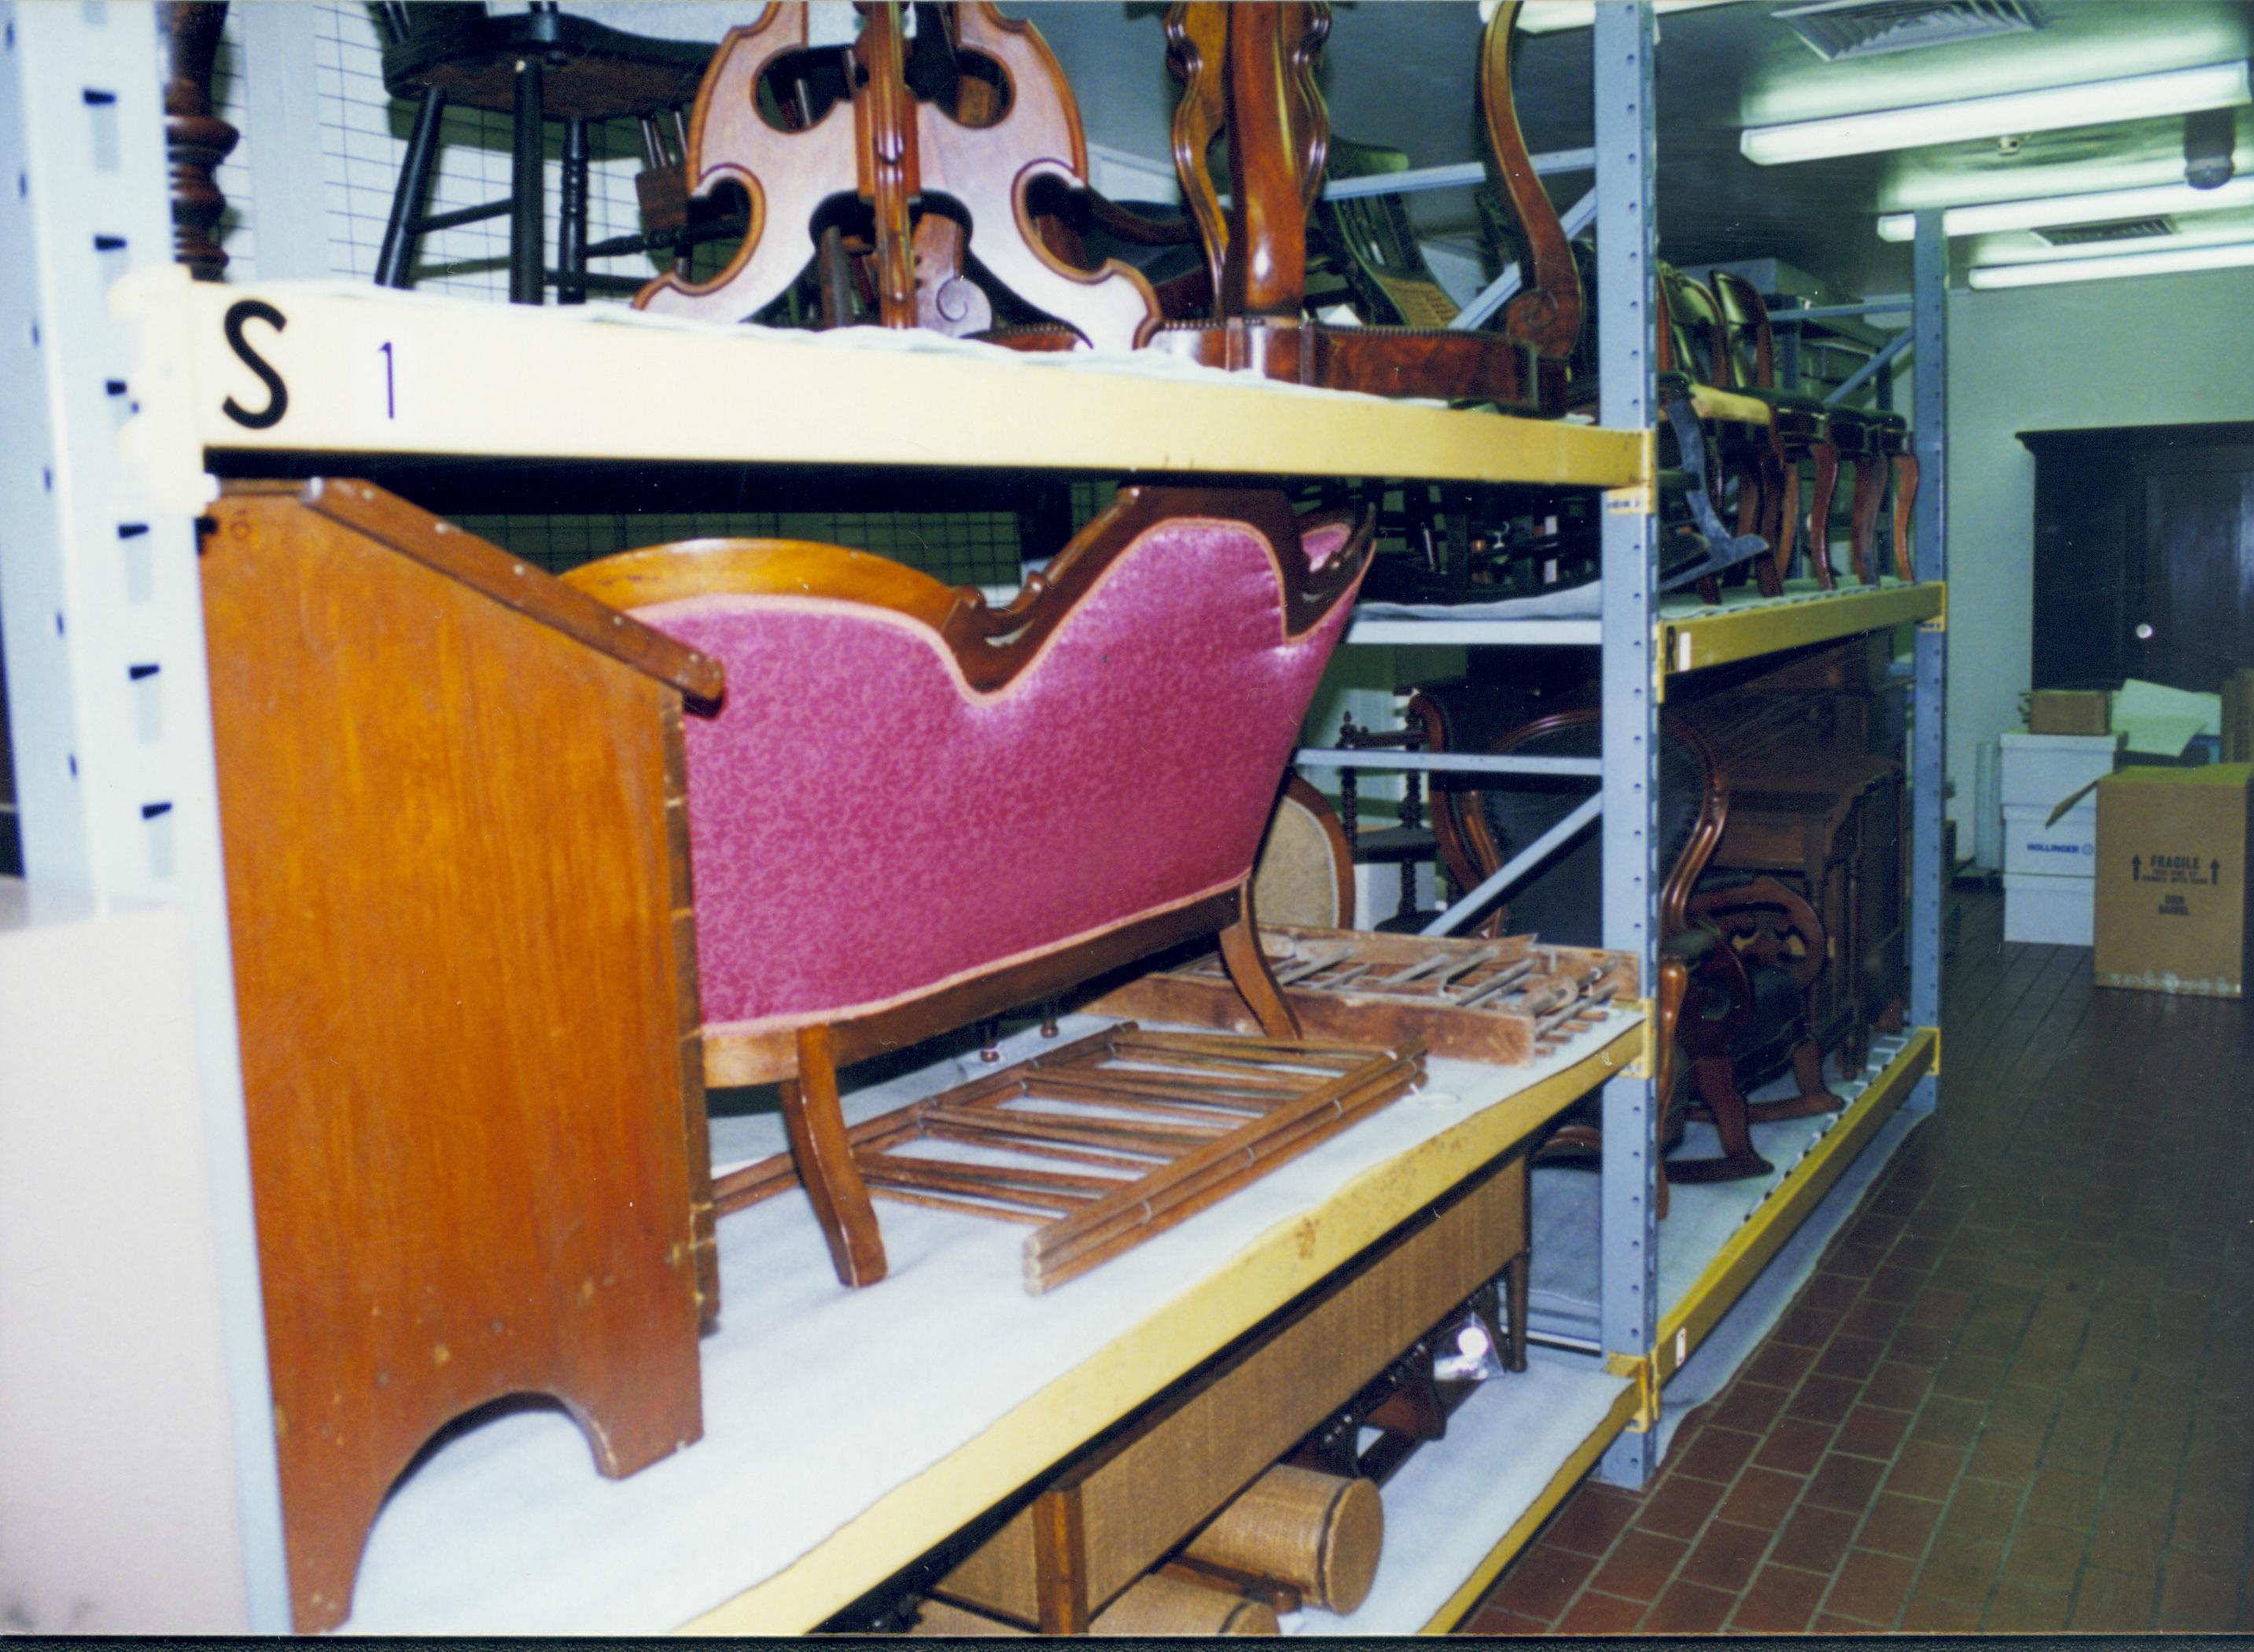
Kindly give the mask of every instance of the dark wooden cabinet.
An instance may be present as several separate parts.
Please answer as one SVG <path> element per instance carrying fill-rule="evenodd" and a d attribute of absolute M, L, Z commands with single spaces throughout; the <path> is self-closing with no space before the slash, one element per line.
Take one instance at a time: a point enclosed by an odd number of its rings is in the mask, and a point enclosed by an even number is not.
<path fill-rule="evenodd" d="M 2036 457 L 2032 685 L 2035 689 L 2113 686 L 2131 676 L 2198 692 L 2214 692 L 2234 670 L 2254 664 L 2254 423 L 2022 431 L 2018 438 Z"/>

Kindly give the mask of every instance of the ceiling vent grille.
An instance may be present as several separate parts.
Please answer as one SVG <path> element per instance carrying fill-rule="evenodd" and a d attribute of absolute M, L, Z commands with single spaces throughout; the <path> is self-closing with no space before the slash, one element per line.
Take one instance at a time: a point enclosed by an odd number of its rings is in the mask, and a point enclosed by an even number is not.
<path fill-rule="evenodd" d="M 1937 46 L 2033 31 L 2042 26 L 2042 18 L 2030 0 L 1820 0 L 1816 3 L 1781 8 L 1774 15 L 1787 23 L 1816 53 L 1828 61 Z"/>
<path fill-rule="evenodd" d="M 2063 226 L 2043 227 L 2035 231 L 2040 239 L 2051 245 L 2066 246 L 2118 241 L 2138 240 L 2173 234 L 2178 228 L 2174 220 L 2163 215 Z"/>

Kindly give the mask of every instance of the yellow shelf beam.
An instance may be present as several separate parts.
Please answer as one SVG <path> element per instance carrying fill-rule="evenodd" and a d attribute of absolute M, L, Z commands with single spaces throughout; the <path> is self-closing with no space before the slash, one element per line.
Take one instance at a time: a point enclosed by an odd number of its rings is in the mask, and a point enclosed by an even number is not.
<path fill-rule="evenodd" d="M 1947 589 L 1940 581 L 1842 590 L 1827 594 L 1810 589 L 1770 598 L 1729 592 L 1721 609 L 1697 608 L 1674 615 L 1663 612 L 1656 625 L 1662 671 L 1672 675 L 1763 656 L 1788 649 L 1912 622 L 1945 622 Z"/>
<path fill-rule="evenodd" d="M 199 284 L 170 265 L 130 276 L 114 288 L 119 312 L 142 323 L 141 409 L 127 441 L 170 503 L 194 492 L 211 451 L 636 460 L 1427 478 L 1619 489 L 1650 482 L 1651 436 L 1292 388 L 1205 369 L 1158 373 L 1130 359 L 1114 367 L 868 328 L 821 334 L 684 322 L 608 306 L 567 309 L 508 305 L 329 283 Z"/>
<path fill-rule="evenodd" d="M 1020 1488 L 1513 1145 L 1598 1085 L 1643 1057 L 1646 1025 L 1638 1018 L 1588 1054 L 1346 1183 L 1321 1207 L 1264 1235 L 1237 1255 L 948 1456 L 899 1486 L 788 1568 L 683 1625 L 682 1633 L 736 1635 L 803 1634 Z"/>
<path fill-rule="evenodd" d="M 1663 1384 L 1683 1365 L 1927 1072 L 1934 1068 L 1938 1052 L 1938 1032 L 1920 1027 L 1771 1195 L 1757 1207 L 1693 1283 L 1681 1302 L 1662 1316 L 1653 1355 L 1655 1386 Z"/>

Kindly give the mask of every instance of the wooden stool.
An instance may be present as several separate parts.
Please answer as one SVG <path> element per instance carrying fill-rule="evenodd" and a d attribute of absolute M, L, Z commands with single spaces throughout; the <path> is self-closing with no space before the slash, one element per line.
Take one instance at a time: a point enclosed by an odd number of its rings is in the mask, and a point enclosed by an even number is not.
<path fill-rule="evenodd" d="M 500 1397 L 543 1393 L 570 1409 L 607 1477 L 626 1476 L 701 1436 L 699 1325 L 718 1310 L 687 862 L 678 849 L 682 696 L 717 699 L 723 682 L 714 664 L 405 502 L 359 481 L 242 483 L 215 503 L 199 548 L 228 912 L 286 1555 L 295 1628 L 313 1634 L 345 1619 L 367 1534 L 394 1481 L 440 1426 Z"/>
<path fill-rule="evenodd" d="M 559 12 L 552 0 L 536 0 L 528 12 L 492 16 L 480 0 L 390 0 L 376 8 L 391 37 L 382 53 L 383 82 L 391 96 L 419 104 L 376 264 L 377 285 L 410 287 L 421 237 L 427 232 L 508 215 L 511 303 L 538 304 L 552 284 L 562 304 L 583 303 L 588 290 L 638 292 L 641 281 L 587 274 L 588 123 L 629 117 L 640 118 L 654 163 L 664 156 L 656 122 L 673 120 L 694 99 L 713 51 L 710 46 L 632 35 Z M 442 115 L 448 102 L 514 117 L 511 192 L 499 201 L 431 214 L 423 209 L 438 158 Z M 545 122 L 552 117 L 565 122 L 556 271 L 550 273 L 543 262 Z"/>

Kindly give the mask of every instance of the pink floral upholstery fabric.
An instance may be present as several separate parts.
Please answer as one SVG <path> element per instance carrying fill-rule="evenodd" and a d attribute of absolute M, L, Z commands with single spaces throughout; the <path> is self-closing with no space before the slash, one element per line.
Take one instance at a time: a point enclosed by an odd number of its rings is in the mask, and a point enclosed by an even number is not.
<path fill-rule="evenodd" d="M 848 602 L 795 597 L 710 595 L 648 606 L 637 617 L 725 662 L 728 692 L 718 718 L 686 719 L 690 815 L 704 1020 L 713 1033 L 763 1032 L 871 1012 L 1228 887 L 1247 874 L 1294 737 L 1352 603 L 1350 594 L 1304 637 L 1284 636 L 1280 577 L 1264 540 L 1234 523 L 1179 518 L 1146 529 L 1012 681 L 992 694 L 972 690 L 936 635 L 906 618 Z M 1326 558 L 1345 541 L 1341 531 L 1319 545 Z"/>

